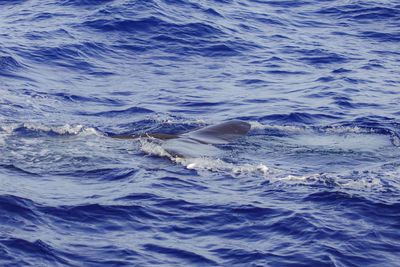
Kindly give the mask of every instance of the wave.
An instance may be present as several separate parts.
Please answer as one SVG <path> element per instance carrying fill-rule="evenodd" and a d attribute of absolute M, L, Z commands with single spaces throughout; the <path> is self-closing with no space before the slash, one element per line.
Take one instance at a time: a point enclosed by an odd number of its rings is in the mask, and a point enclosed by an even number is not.
<path fill-rule="evenodd" d="M 374 3 L 373 5 L 367 2 L 360 4 L 354 4 L 331 7 L 321 9 L 318 13 L 333 16 L 340 19 L 350 19 L 355 21 L 361 23 L 368 21 L 374 22 L 382 20 L 394 20 L 400 16 L 399 13 L 400 6 L 398 5 L 391 4 L 384 6 Z"/>
<path fill-rule="evenodd" d="M 15 4 L 20 4 L 25 2 L 28 0 L 0 0 L 0 5 L 5 5 L 10 4 L 14 5 Z"/>
<path fill-rule="evenodd" d="M 39 175 L 35 173 L 30 171 L 27 171 L 13 164 L 0 164 L 0 168 L 8 169 L 9 170 L 14 171 L 31 176 L 37 176 Z M 1 146 L 1 142 L 0 144 Z"/>
<path fill-rule="evenodd" d="M 214 261 L 204 256 L 200 255 L 199 254 L 188 250 L 183 248 L 173 248 L 170 246 L 162 246 L 154 244 L 144 244 L 144 248 L 149 251 L 150 251 L 168 256 L 168 258 L 176 258 L 181 260 L 185 260 L 188 264 L 199 265 L 219 265 Z"/>
<path fill-rule="evenodd" d="M 329 120 L 336 120 L 340 118 L 336 116 L 324 114 L 313 114 L 302 112 L 304 113 L 296 112 L 292 112 L 294 113 L 286 114 L 273 114 L 269 115 L 259 118 L 259 121 L 263 122 L 264 121 L 273 121 L 276 123 L 296 123 L 311 124 L 315 124 L 315 122 L 322 119 Z"/>
<path fill-rule="evenodd" d="M 0 54 L 0 76 L 6 77 L 7 78 L 20 80 L 26 82 L 34 82 L 35 80 L 30 78 L 23 74 L 23 70 L 27 69 L 26 68 L 26 64 L 22 63 L 22 59 L 21 61 L 17 56 L 13 55 L 5 54 Z"/>
<path fill-rule="evenodd" d="M 43 265 L 41 264 L 45 263 L 50 265 L 69 264 L 69 262 L 62 257 L 58 256 L 59 252 L 53 247 L 41 240 L 29 241 L 25 239 L 17 238 L 8 238 L 8 239 L 0 241 L 0 245 L 1 244 L 9 249 L 21 251 L 24 256 L 30 255 L 33 260 L 28 262 L 29 261 L 24 261 L 15 256 L 15 258 L 11 256 L 9 260 L 13 260 L 19 263 L 18 265 L 25 266 L 33 264 Z"/>
<path fill-rule="evenodd" d="M 16 70 L 17 69 L 22 68 L 22 66 L 16 59 L 11 56 L 4 55 L 0 55 L 0 73 L 2 73 Z"/>
<path fill-rule="evenodd" d="M 400 40 L 400 34 L 398 33 L 393 33 L 370 31 L 365 31 L 360 33 L 361 37 L 365 38 L 374 39 L 381 42 L 393 42 L 398 43 Z M 400 12 L 400 8 L 399 11 L 397 12 Z"/>
<path fill-rule="evenodd" d="M 125 42 L 116 42 L 120 44 L 114 44 L 113 48 L 120 53 L 126 55 L 126 51 L 137 53 L 145 53 L 156 50 L 161 50 L 171 54 L 186 55 L 198 55 L 207 57 L 226 56 L 237 56 L 257 45 L 244 40 L 227 38 L 227 29 L 220 27 L 215 27 L 206 21 L 198 20 L 193 21 L 189 20 L 176 21 L 168 16 L 162 16 L 153 14 L 136 20 L 117 18 L 102 15 L 100 19 L 87 20 L 83 25 L 77 25 L 78 28 L 83 27 L 94 30 L 101 31 L 101 33 L 108 32 L 115 34 L 115 38 L 123 38 L 122 34 L 126 33 L 133 34 L 135 40 L 134 44 L 128 44 Z"/>
<path fill-rule="evenodd" d="M 59 2 L 59 4 L 63 6 L 79 6 L 77 7 L 86 6 L 90 6 L 90 7 L 102 5 L 113 2 L 115 0 L 64 0 Z"/>
<path fill-rule="evenodd" d="M 121 110 L 115 110 L 100 112 L 94 113 L 78 112 L 79 115 L 88 116 L 104 117 L 127 116 L 131 116 L 135 114 L 143 114 L 154 113 L 154 111 L 144 108 L 136 107 L 132 107 L 127 109 Z"/>
<path fill-rule="evenodd" d="M 136 177 L 139 172 L 140 174 L 139 170 L 130 168 L 101 168 L 103 169 L 99 169 L 85 170 L 86 169 L 78 170 L 73 173 L 68 173 L 63 175 L 83 176 L 89 178 L 94 178 L 100 180 L 114 181 L 128 179 L 132 179 Z"/>

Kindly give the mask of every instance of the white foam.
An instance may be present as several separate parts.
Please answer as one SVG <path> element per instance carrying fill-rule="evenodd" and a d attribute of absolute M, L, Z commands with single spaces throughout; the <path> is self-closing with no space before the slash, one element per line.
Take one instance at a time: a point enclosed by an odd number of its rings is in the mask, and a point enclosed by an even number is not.
<path fill-rule="evenodd" d="M 189 120 L 185 119 L 186 120 L 180 120 L 176 118 L 166 114 L 164 114 L 159 116 L 154 120 L 158 122 L 158 123 L 165 124 L 173 125 L 176 124 L 181 124 L 183 123 L 187 125 L 206 125 L 206 123 L 204 120 L 200 119 Z"/>
<path fill-rule="evenodd" d="M 251 121 L 253 122 L 249 122 L 252 130 L 275 130 L 289 132 L 293 132 L 297 133 L 299 132 L 303 133 L 312 131 L 312 129 L 311 128 L 306 126 L 304 127 L 295 126 L 275 125 L 265 125 L 255 121 Z"/>
<path fill-rule="evenodd" d="M 174 161 L 183 165 L 188 169 L 193 169 L 201 172 L 208 171 L 227 174 L 235 177 L 239 177 L 251 175 L 256 175 L 262 177 L 267 177 L 271 170 L 266 166 L 262 164 L 250 164 L 238 165 L 231 163 L 226 162 L 220 159 L 210 158 L 205 157 L 203 158 L 175 158 Z"/>
<path fill-rule="evenodd" d="M 358 189 L 356 190 L 365 189 L 370 189 L 379 190 L 383 188 L 383 183 L 380 179 L 372 175 L 368 177 L 359 178 L 356 180 L 349 179 L 342 175 L 336 174 L 322 173 L 324 174 L 317 174 L 307 175 L 303 176 L 289 175 L 279 178 L 272 178 L 270 182 L 283 182 L 291 184 L 302 185 L 315 185 L 320 184 L 331 187 L 337 187 L 345 189 Z"/>
<path fill-rule="evenodd" d="M 397 147 L 400 147 L 400 140 L 398 136 L 394 134 L 391 135 L 393 136 L 391 136 L 393 144 Z"/>
<path fill-rule="evenodd" d="M 337 134 L 349 133 L 364 134 L 371 134 L 377 133 L 377 131 L 371 128 L 361 128 L 357 126 L 351 126 L 353 127 L 347 126 L 332 126 L 318 130 L 321 132 Z"/>
<path fill-rule="evenodd" d="M 246 163 L 236 162 L 233 163 L 224 161 L 218 157 L 201 157 L 189 158 L 175 157 L 171 155 L 161 146 L 161 142 L 154 139 L 143 139 L 141 142 L 141 150 L 148 154 L 157 156 L 166 157 L 176 163 L 184 166 L 188 169 L 197 171 L 200 175 L 209 175 L 212 173 L 220 173 L 230 175 L 238 178 L 251 176 L 257 179 L 267 180 L 272 183 L 283 183 L 299 185 L 322 185 L 337 188 L 363 190 L 367 189 L 376 190 L 380 190 L 384 188 L 383 181 L 376 175 L 370 173 L 357 174 L 353 175 L 347 171 L 339 174 L 331 173 L 300 175 L 289 174 L 285 171 L 269 167 L 264 164 L 255 162 Z M 258 122 L 250 122 L 252 130 L 273 130 L 291 133 L 298 133 L 295 138 L 301 138 L 301 143 L 306 144 L 308 140 L 312 146 L 316 142 L 325 147 L 337 147 L 350 150 L 363 150 L 365 142 L 369 144 L 374 144 L 373 149 L 384 147 L 388 147 L 388 138 L 384 138 L 380 132 L 371 128 L 361 128 L 357 126 L 340 126 L 322 127 L 296 126 L 264 125 Z M 400 139 L 396 136 L 392 136 L 394 143 L 400 145 Z M 334 134 L 338 135 L 332 140 Z M 359 139 L 362 134 L 363 138 Z M 337 143 L 341 143 L 339 147 Z"/>
<path fill-rule="evenodd" d="M 251 129 L 260 130 L 276 130 L 291 133 L 310 133 L 315 132 L 331 134 L 342 134 L 346 133 L 365 134 L 378 134 L 379 132 L 372 128 L 361 128 L 357 126 L 333 126 L 325 127 L 317 128 L 319 127 L 302 126 L 280 125 L 265 125 L 255 121 L 251 122 L 250 121 Z"/>
<path fill-rule="evenodd" d="M 5 135 L 1 133 L 0 134 L 0 145 L 5 145 L 6 144 L 5 139 Z"/>
<path fill-rule="evenodd" d="M 24 123 L 21 125 L 22 124 L 17 124 L 5 125 L 1 126 L 1 129 L 5 132 L 9 134 L 13 133 L 15 130 L 22 127 L 28 130 L 38 131 L 45 132 L 53 132 L 62 135 L 68 134 L 71 135 L 96 135 L 101 136 L 103 135 L 94 128 L 90 127 L 86 127 L 82 125 L 78 124 L 79 125 L 72 125 L 66 124 L 62 126 L 57 126 L 51 127 L 42 125 L 38 125 L 29 123 Z"/>
<path fill-rule="evenodd" d="M 158 156 L 163 157 L 167 157 L 172 159 L 175 157 L 173 157 L 164 149 L 161 146 L 157 141 L 155 138 L 147 137 L 149 138 L 139 138 L 138 140 L 140 141 L 141 147 L 140 149 L 144 152 L 150 155 Z"/>
<path fill-rule="evenodd" d="M 238 165 L 233 163 L 229 163 L 222 160 L 218 158 L 206 157 L 188 158 L 184 158 L 177 156 L 173 156 L 166 151 L 156 140 L 152 139 L 140 139 L 141 147 L 142 151 L 148 154 L 157 156 L 166 157 L 175 162 L 184 166 L 188 169 L 192 169 L 201 172 L 214 172 L 227 174 L 235 177 L 239 177 L 244 175 L 257 174 L 266 177 L 271 171 L 268 167 L 262 164 L 250 164 Z"/>
<path fill-rule="evenodd" d="M 370 174 L 366 177 L 360 177 L 357 174 L 358 180 L 350 179 L 346 176 L 354 177 L 354 175 L 336 174 L 323 173 L 319 174 L 301 175 L 286 174 L 281 170 L 267 167 L 266 165 L 260 163 L 250 164 L 240 164 L 227 162 L 219 158 L 207 157 L 189 158 L 175 157 L 171 155 L 163 148 L 158 140 L 154 139 L 140 139 L 142 151 L 148 154 L 168 158 L 174 162 L 183 165 L 188 169 L 195 170 L 202 175 L 206 175 L 212 173 L 220 173 L 230 175 L 237 178 L 252 176 L 267 180 L 272 183 L 283 182 L 288 184 L 301 185 L 323 185 L 331 187 L 336 187 L 346 189 L 369 189 L 378 190 L 384 187 L 381 179 Z"/>
<path fill-rule="evenodd" d="M 5 125 L 1 126 L 2 131 L 7 132 L 5 133 L 11 134 L 13 132 L 15 132 L 13 131 L 21 125 L 19 124 L 12 124 L 8 125 Z"/>
<path fill-rule="evenodd" d="M 369 179 L 365 178 L 363 178 L 361 179 L 355 180 L 340 184 L 340 185 L 342 188 L 361 189 L 365 189 L 369 188 L 380 189 L 383 187 L 382 181 L 380 179 L 376 178 Z"/>

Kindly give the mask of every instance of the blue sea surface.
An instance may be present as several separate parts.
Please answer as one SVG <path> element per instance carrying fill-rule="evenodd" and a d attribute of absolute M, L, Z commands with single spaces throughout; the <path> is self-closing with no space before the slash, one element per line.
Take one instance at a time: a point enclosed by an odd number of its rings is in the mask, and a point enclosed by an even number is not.
<path fill-rule="evenodd" d="M 400 1 L 290 0 L 58 0 L 0 0 L 0 266 L 400 266 Z M 225 145 L 211 146 L 189 158 L 175 157 L 163 148 L 162 141 L 150 138 L 128 139 L 112 139 L 111 135 L 152 133 L 177 134 L 235 119 L 247 121 L 252 126 L 247 136 Z"/>

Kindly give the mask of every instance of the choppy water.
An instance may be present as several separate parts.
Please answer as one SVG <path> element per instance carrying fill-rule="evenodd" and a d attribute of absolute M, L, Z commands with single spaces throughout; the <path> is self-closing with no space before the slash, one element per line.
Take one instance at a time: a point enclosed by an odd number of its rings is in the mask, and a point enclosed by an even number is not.
<path fill-rule="evenodd" d="M 367 1 L 161 0 L 138 1 L 96 0 L 17 0 L 0 2 L 0 266 L 172 266 L 228 266 L 400 266 L 400 1 Z M 114 134 L 163 133 L 180 133 L 232 119 L 242 119 L 253 126 L 247 136 L 231 144 L 218 147 L 216 154 L 184 159 L 169 156 L 157 142 L 146 140 L 118 140 L 107 137 Z"/>

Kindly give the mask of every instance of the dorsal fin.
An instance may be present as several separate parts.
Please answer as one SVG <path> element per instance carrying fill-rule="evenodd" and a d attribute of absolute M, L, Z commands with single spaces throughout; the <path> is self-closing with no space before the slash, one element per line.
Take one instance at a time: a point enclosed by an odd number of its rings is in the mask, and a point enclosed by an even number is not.
<path fill-rule="evenodd" d="M 226 144 L 235 140 L 247 134 L 251 127 L 249 123 L 242 121 L 238 120 L 234 120 L 219 124 L 206 127 L 181 135 L 181 137 L 186 137 L 204 144 L 213 144 L 215 145 Z"/>
<path fill-rule="evenodd" d="M 235 120 L 211 126 L 206 127 L 180 135 L 179 138 L 165 141 L 162 146 L 165 150 L 173 156 L 176 156 L 188 158 L 193 158 L 206 156 L 211 157 L 218 155 L 220 152 L 218 148 L 211 145 L 219 145 L 226 144 L 246 135 L 250 128 L 250 124 L 242 121 Z"/>
<path fill-rule="evenodd" d="M 246 122 L 238 120 L 234 120 L 202 128 L 186 133 L 180 135 L 158 134 L 119 135 L 111 136 L 112 138 L 125 139 L 144 138 L 149 137 L 164 140 L 162 147 L 173 156 L 188 157 L 207 156 L 211 156 L 218 153 L 218 148 L 210 145 L 219 145 L 226 144 L 244 136 L 251 128 L 250 124 Z"/>
<path fill-rule="evenodd" d="M 238 120 L 234 120 L 219 124 L 206 127 L 195 130 L 181 135 L 159 134 L 150 134 L 122 135 L 114 135 L 110 136 L 111 138 L 124 139 L 131 139 L 151 137 L 163 140 L 167 140 L 171 139 L 182 138 L 182 137 L 191 139 L 201 143 L 218 145 L 219 144 L 225 144 L 233 141 L 247 134 L 250 128 L 250 124 L 246 122 Z"/>

